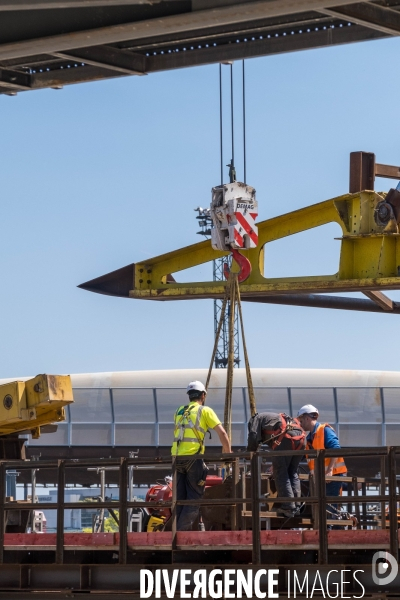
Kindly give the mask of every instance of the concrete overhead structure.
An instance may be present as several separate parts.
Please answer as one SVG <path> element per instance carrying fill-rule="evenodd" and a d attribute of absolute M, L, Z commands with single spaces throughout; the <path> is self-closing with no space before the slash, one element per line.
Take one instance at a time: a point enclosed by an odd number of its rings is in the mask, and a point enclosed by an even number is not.
<path fill-rule="evenodd" d="M 191 66 L 210 64 L 400 35 L 400 2 L 393 0 L 356 2 L 352 0 L 135 0 L 0 0 L 0 93 L 12 95 L 20 91 L 45 88 L 59 88 L 65 85 L 131 75 L 139 75 Z"/>

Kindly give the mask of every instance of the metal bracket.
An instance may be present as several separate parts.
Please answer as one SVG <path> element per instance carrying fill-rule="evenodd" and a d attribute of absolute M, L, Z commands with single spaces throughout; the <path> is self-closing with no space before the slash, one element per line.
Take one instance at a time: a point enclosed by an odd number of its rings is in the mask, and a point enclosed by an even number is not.
<path fill-rule="evenodd" d="M 349 189 L 350 193 L 356 193 L 365 190 L 374 190 L 375 177 L 394 179 L 400 180 L 400 167 L 381 164 L 376 163 L 376 158 L 374 153 L 364 152 L 352 152 L 350 155 L 350 180 Z"/>

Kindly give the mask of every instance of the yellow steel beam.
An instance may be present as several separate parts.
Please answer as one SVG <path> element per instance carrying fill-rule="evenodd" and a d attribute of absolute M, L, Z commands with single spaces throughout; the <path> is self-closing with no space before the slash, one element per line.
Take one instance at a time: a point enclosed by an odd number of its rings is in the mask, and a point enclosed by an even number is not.
<path fill-rule="evenodd" d="M 348 194 L 258 223 L 259 245 L 256 249 L 244 251 L 252 266 L 251 276 L 240 285 L 242 297 L 305 293 L 366 291 L 400 289 L 400 237 L 396 223 L 391 222 L 385 226 L 377 225 L 374 218 L 376 205 L 386 196 L 369 190 L 354 194 Z M 213 260 L 228 253 L 214 251 L 208 240 L 132 265 L 133 281 L 129 296 L 133 298 L 163 300 L 223 297 L 226 283 L 214 281 L 183 283 L 171 280 L 170 275 Z M 265 278 L 264 273 L 264 245 L 273 241 L 327 224 L 332 222 L 338 223 L 342 230 L 340 257 L 338 272 L 332 275 L 280 278 Z"/>

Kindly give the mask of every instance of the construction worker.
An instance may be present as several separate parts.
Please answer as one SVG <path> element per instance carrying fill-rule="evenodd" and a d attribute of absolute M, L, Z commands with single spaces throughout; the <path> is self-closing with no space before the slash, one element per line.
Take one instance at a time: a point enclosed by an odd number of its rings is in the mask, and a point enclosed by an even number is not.
<path fill-rule="evenodd" d="M 175 426 L 174 433 L 174 440 L 171 451 L 173 456 L 188 456 L 188 461 L 177 463 L 177 500 L 193 500 L 202 498 L 205 490 L 205 482 L 208 469 L 201 456 L 204 452 L 204 439 L 207 431 L 213 429 L 217 434 L 221 442 L 223 453 L 231 453 L 231 446 L 227 434 L 215 412 L 209 407 L 204 406 L 207 392 L 205 386 L 199 381 L 191 381 L 186 390 L 189 397 L 189 403 L 178 408 L 174 417 Z M 199 506 L 181 506 L 177 505 L 177 530 L 182 531 L 191 530 L 193 525 L 199 514 Z"/>
<path fill-rule="evenodd" d="M 308 434 L 306 439 L 307 443 L 307 448 L 317 450 L 326 449 L 341 448 L 338 437 L 332 426 L 327 423 L 322 423 L 318 422 L 319 412 L 315 406 L 308 404 L 300 408 L 297 415 L 302 427 Z M 345 476 L 348 472 L 343 458 L 325 458 L 325 476 Z M 342 483 L 339 480 L 326 482 L 326 492 L 327 496 L 340 496 L 342 488 Z M 307 458 L 310 473 L 314 473 L 315 463 L 314 459 Z M 335 503 L 331 512 L 330 518 L 337 519 L 338 512 L 338 508 Z"/>
<path fill-rule="evenodd" d="M 300 507 L 300 503 L 296 503 L 295 498 L 301 497 L 301 490 L 298 469 L 302 456 L 298 455 L 292 456 L 279 456 L 278 451 L 295 450 L 305 450 L 305 433 L 297 420 L 283 413 L 266 413 L 255 414 L 250 420 L 248 426 L 249 433 L 247 451 L 256 451 L 260 444 L 267 444 L 271 450 L 277 451 L 272 457 L 273 473 L 278 496 L 290 498 L 288 502 L 279 505 L 276 512 L 289 518 L 295 516 Z"/>

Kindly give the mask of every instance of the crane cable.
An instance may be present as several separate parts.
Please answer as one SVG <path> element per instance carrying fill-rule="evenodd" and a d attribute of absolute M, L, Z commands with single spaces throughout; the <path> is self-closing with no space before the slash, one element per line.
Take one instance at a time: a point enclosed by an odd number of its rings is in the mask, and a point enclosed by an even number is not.
<path fill-rule="evenodd" d="M 219 87 L 220 109 L 220 169 L 221 183 L 221 187 L 223 184 L 223 119 L 222 96 L 222 65 L 220 62 L 219 67 Z"/>
<path fill-rule="evenodd" d="M 232 403 L 234 356 L 234 331 L 236 304 L 240 322 L 248 392 L 251 416 L 257 413 L 253 383 L 245 338 L 238 274 L 234 272 L 230 272 L 221 309 L 210 363 L 205 388 L 208 390 L 221 331 L 224 323 L 226 310 L 228 305 L 229 315 L 228 340 L 229 339 L 226 389 L 224 415 L 224 427 L 230 440 L 232 439 Z M 219 69 L 220 115 L 220 151 L 221 185 L 223 185 L 223 114 L 222 91 L 222 66 L 220 63 Z M 243 59 L 242 64 L 242 88 L 243 110 L 243 151 L 244 173 L 244 183 L 246 183 L 246 131 L 245 108 L 245 63 Z M 231 130 L 232 156 L 230 172 L 234 167 L 234 117 L 233 94 L 233 67 L 231 63 L 230 68 L 231 116 Z"/>
<path fill-rule="evenodd" d="M 246 184 L 247 179 L 246 166 L 246 109 L 245 86 L 245 62 L 243 59 L 242 64 L 242 96 L 243 118 L 242 116 L 243 124 L 243 158 L 244 174 L 244 178 L 243 182 Z"/>

